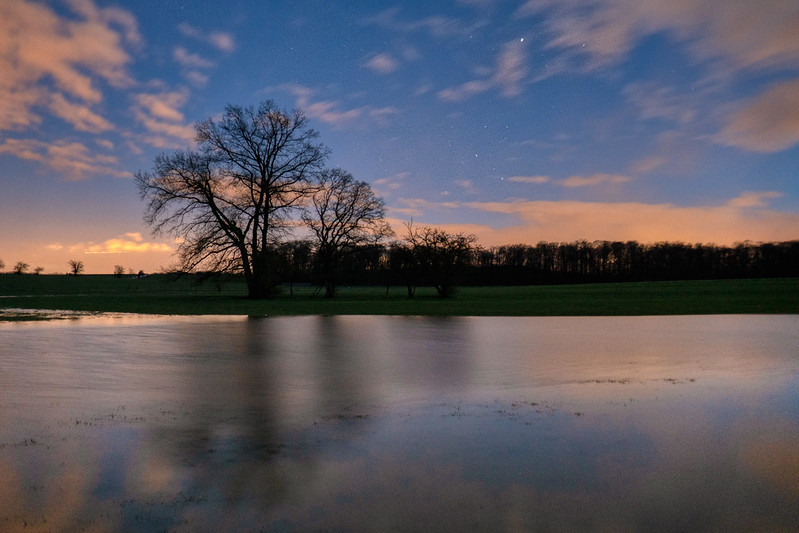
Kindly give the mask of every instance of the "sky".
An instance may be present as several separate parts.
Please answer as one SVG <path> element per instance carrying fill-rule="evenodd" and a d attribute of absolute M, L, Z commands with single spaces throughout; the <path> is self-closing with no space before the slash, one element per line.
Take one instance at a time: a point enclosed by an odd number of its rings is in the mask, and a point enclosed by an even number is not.
<path fill-rule="evenodd" d="M 405 221 L 475 234 L 483 247 L 545 241 L 624 240 L 727 244 L 799 239 L 799 3 L 794 0 L 597 0 L 270 1 L 250 0 L 201 1 L 0 0 L 0 258 L 8 271 L 19 260 L 50 273 L 67 272 L 69 260 L 82 260 L 88 273 L 111 273 L 117 264 L 128 270 L 152 272 L 173 265 L 174 237 L 153 235 L 143 220 L 144 205 L 133 181 L 134 172 L 151 169 L 156 154 L 193 147 L 194 123 L 221 114 L 226 104 L 248 106 L 271 98 L 283 109 L 301 108 L 332 152 L 327 165 L 346 169 L 385 199 L 390 220 L 399 231 Z"/>

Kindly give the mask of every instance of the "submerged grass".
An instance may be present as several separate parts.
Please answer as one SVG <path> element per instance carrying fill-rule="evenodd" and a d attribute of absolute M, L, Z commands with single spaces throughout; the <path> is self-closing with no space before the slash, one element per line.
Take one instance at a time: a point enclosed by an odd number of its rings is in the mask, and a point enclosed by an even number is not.
<path fill-rule="evenodd" d="M 175 280 L 165 275 L 153 275 L 142 279 L 118 278 L 108 275 L 88 275 L 80 276 L 0 274 L 0 311 L 0 321 L 21 318 L 24 313 L 8 312 L 12 309 L 54 309 L 79 311 L 190 315 L 199 314 L 273 315 L 344 314 L 488 316 L 569 316 L 701 314 L 799 314 L 799 278 L 649 282 L 570 285 L 496 287 L 463 287 L 454 297 L 443 300 L 437 297 L 432 289 L 419 288 L 415 298 L 408 299 L 404 287 L 393 287 L 386 293 L 385 287 L 342 287 L 337 298 L 328 300 L 312 286 L 283 287 L 280 295 L 270 300 L 251 300 L 246 298 L 246 287 L 236 279 L 220 285 L 212 283 L 199 284 L 192 278 L 186 277 Z"/>

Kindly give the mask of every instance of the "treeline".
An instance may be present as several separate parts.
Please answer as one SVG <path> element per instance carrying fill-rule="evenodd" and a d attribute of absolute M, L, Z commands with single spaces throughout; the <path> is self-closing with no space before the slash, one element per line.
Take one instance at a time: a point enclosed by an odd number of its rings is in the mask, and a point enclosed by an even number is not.
<path fill-rule="evenodd" d="M 354 247 L 342 255 L 336 274 L 339 285 L 405 285 L 411 297 L 416 286 L 433 286 L 446 292 L 454 285 L 522 285 L 736 278 L 785 277 L 799 276 L 799 241 L 768 243 L 742 243 L 731 246 L 666 242 L 642 244 L 637 242 L 581 241 L 566 243 L 539 242 L 535 245 L 518 244 L 485 248 L 464 243 L 459 247 L 442 247 L 434 250 L 429 243 L 416 246 L 406 241 Z M 310 241 L 289 241 L 273 249 L 276 271 L 282 283 L 309 283 L 323 285 L 327 274 L 320 269 L 314 246 Z M 449 249 L 450 256 L 439 256 Z"/>

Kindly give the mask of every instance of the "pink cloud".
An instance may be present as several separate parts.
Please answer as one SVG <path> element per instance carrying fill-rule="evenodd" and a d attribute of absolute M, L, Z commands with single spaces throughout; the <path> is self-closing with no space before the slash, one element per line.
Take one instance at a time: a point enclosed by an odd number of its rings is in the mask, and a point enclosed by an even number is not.
<path fill-rule="evenodd" d="M 134 18 L 126 11 L 116 8 L 98 8 L 89 0 L 73 1 L 69 3 L 74 13 L 61 17 L 45 5 L 17 0 L 9 0 L 3 3 L 3 14 L 0 18 L 0 73 L 0 129 L 17 129 L 37 123 L 41 120 L 33 110 L 38 105 L 56 106 L 62 117 L 80 127 L 94 130 L 106 128 L 107 123 L 87 107 L 102 102 L 101 81 L 117 87 L 126 87 L 134 83 L 126 70 L 131 59 L 126 47 L 139 46 L 140 39 Z M 66 106 L 63 94 L 83 103 L 83 110 L 78 110 L 76 101 Z M 54 93 L 42 82 L 47 79 L 52 80 L 59 92 Z"/>

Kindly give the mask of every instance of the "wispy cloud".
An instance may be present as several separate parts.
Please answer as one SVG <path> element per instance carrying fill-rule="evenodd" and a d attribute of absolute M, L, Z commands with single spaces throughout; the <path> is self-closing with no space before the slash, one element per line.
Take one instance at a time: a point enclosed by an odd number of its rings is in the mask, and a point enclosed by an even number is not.
<path fill-rule="evenodd" d="M 576 61 L 579 68 L 593 70 L 620 62 L 642 37 L 665 31 L 674 39 L 687 43 L 692 56 L 699 61 L 713 59 L 723 61 L 729 68 L 755 68 L 794 67 L 799 56 L 799 34 L 796 30 L 799 8 L 794 0 L 746 0 L 724 5 L 723 10 L 716 0 L 594 0 L 587 2 L 580 0 L 529 0 L 517 10 L 517 17 L 524 18 L 545 13 L 544 25 L 549 48 L 568 52 Z"/>
<path fill-rule="evenodd" d="M 624 93 L 632 104 L 638 108 L 643 119 L 662 119 L 683 124 L 687 124 L 694 120 L 697 114 L 691 103 L 691 98 L 678 94 L 674 89 L 662 86 L 653 82 L 641 82 L 630 84 L 624 89 Z"/>
<path fill-rule="evenodd" d="M 460 85 L 441 90 L 438 94 L 440 99 L 453 102 L 462 101 L 479 94 L 484 93 L 495 88 L 499 88 L 501 94 L 505 97 L 516 97 L 523 91 L 523 84 L 527 71 L 524 44 L 523 40 L 519 39 L 505 44 L 498 56 L 494 68 L 488 72 L 487 76 L 466 82 Z"/>
<path fill-rule="evenodd" d="M 365 66 L 376 73 L 383 74 L 388 74 L 396 71 L 399 67 L 399 62 L 391 54 L 385 53 L 381 53 L 371 57 L 365 62 Z"/>
<path fill-rule="evenodd" d="M 314 100 L 315 91 L 310 88 L 293 84 L 286 84 L 278 88 L 291 94 L 295 97 L 298 107 L 302 109 L 308 117 L 340 128 L 367 123 L 383 123 L 387 117 L 395 114 L 400 111 L 392 106 L 379 107 L 367 106 L 362 106 L 351 108 L 345 108 L 340 101 L 332 100 Z"/>
<path fill-rule="evenodd" d="M 597 186 L 607 184 L 618 184 L 632 181 L 631 177 L 621 175 L 602 173 L 596 173 L 588 176 L 576 175 L 561 179 L 554 179 L 549 176 L 540 175 L 530 176 L 514 176 L 507 178 L 508 182 L 531 184 L 553 184 L 568 188 L 573 188 L 591 186 Z"/>
<path fill-rule="evenodd" d="M 465 192 L 470 193 L 477 193 L 477 188 L 472 180 L 468 179 L 455 179 L 455 185 L 456 185 Z"/>
<path fill-rule="evenodd" d="M 616 184 L 628 182 L 632 180 L 632 178 L 626 176 L 601 173 L 596 173 L 588 176 L 576 175 L 555 182 L 564 187 L 571 188 L 590 186 L 595 186 L 603 184 Z"/>
<path fill-rule="evenodd" d="M 208 44 L 221 51 L 228 53 L 236 49 L 236 43 L 232 34 L 226 32 L 214 30 L 215 31 L 206 32 L 187 23 L 180 23 L 178 27 L 179 32 L 186 37 Z"/>
<path fill-rule="evenodd" d="M 551 182 L 553 180 L 548 176 L 537 175 L 533 176 L 512 176 L 506 179 L 508 181 L 517 183 L 536 184 L 542 184 Z"/>
<path fill-rule="evenodd" d="M 0 146 L 0 154 L 10 154 L 22 159 L 36 161 L 57 171 L 63 173 L 69 180 L 79 180 L 98 175 L 102 175 L 118 177 L 133 177 L 130 172 L 118 170 L 118 158 L 105 154 L 95 154 L 81 143 L 61 141 L 53 142 L 44 142 L 33 139 L 6 139 Z"/>
<path fill-rule="evenodd" d="M 173 50 L 172 58 L 180 65 L 182 75 L 193 87 L 202 88 L 207 84 L 209 77 L 206 73 L 208 69 L 216 67 L 217 63 L 197 53 L 189 51 L 185 46 L 176 46 Z M 226 53 L 236 49 L 232 36 L 227 34 L 213 33 L 207 35 L 198 29 L 186 24 L 182 24 L 178 27 L 183 35 L 200 41 Z"/>
<path fill-rule="evenodd" d="M 789 148 L 799 143 L 799 80 L 776 84 L 747 103 L 738 111 L 732 115 L 717 138 L 721 143 L 757 152 L 775 152 Z"/>
<path fill-rule="evenodd" d="M 409 20 L 402 17 L 400 8 L 395 7 L 384 10 L 373 16 L 363 18 L 360 23 L 365 26 L 375 26 L 401 33 L 425 32 L 434 37 L 439 38 L 467 37 L 479 28 L 485 25 L 484 21 L 468 24 L 456 18 L 440 15 L 434 15 L 414 20 Z"/>
<path fill-rule="evenodd" d="M 173 50 L 173 57 L 182 67 L 199 68 L 210 68 L 216 65 L 214 62 L 204 58 L 202 56 L 188 52 L 185 47 L 179 46 Z"/>
<path fill-rule="evenodd" d="M 383 196 L 389 196 L 403 187 L 405 178 L 410 174 L 407 172 L 401 172 L 394 175 L 378 179 L 372 182 L 377 193 Z"/>

